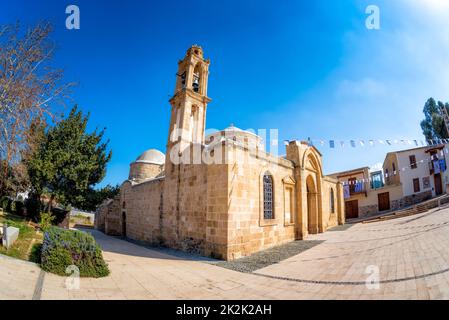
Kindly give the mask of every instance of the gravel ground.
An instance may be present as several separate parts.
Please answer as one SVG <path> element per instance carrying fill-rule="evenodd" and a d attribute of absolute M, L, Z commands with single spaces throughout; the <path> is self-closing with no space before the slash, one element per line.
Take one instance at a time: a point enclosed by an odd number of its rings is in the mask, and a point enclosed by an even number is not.
<path fill-rule="evenodd" d="M 343 231 L 347 230 L 353 226 L 355 225 L 353 224 L 351 224 L 347 223 L 349 224 L 339 225 L 334 227 L 327 230 L 328 231 Z"/>
<path fill-rule="evenodd" d="M 292 242 L 271 248 L 234 261 L 226 261 L 210 262 L 211 264 L 236 271 L 250 273 L 273 264 L 279 263 L 281 261 L 291 257 L 309 249 L 325 241 L 309 240 L 301 240 Z"/>

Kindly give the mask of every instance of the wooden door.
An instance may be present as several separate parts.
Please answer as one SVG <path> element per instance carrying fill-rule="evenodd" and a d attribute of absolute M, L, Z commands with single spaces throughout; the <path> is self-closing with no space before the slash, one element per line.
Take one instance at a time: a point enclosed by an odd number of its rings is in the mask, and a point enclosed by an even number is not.
<path fill-rule="evenodd" d="M 439 173 L 434 175 L 435 191 L 436 195 L 440 195 L 444 192 L 442 190 L 442 186 L 441 173 L 440 175 Z"/>
<path fill-rule="evenodd" d="M 388 192 L 386 193 L 382 193 L 378 194 L 378 205 L 379 211 L 383 211 L 390 210 L 390 203 L 389 194 Z"/>
<path fill-rule="evenodd" d="M 346 201 L 345 204 L 345 215 L 347 219 L 356 218 L 358 218 L 358 200 L 354 200 L 350 201 Z"/>

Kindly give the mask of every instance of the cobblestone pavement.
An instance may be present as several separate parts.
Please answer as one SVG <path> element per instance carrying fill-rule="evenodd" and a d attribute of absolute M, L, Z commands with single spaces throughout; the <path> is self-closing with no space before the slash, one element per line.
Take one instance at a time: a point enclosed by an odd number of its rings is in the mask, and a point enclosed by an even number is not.
<path fill-rule="evenodd" d="M 142 247 L 95 231 L 91 231 L 104 250 L 104 256 L 111 268 L 111 276 L 100 279 L 81 279 L 80 289 L 68 291 L 65 278 L 43 272 L 34 264 L 13 259 L 0 255 L 0 299 L 449 299 L 449 209 L 391 220 L 367 224 L 357 224 L 346 230 L 334 231 L 311 236 L 309 240 L 320 240 L 324 242 L 308 250 L 280 262 L 249 273 L 242 273 L 212 265 L 207 261 L 172 255 L 167 253 Z M 378 289 L 367 287 L 366 280 L 378 270 L 380 283 Z"/>

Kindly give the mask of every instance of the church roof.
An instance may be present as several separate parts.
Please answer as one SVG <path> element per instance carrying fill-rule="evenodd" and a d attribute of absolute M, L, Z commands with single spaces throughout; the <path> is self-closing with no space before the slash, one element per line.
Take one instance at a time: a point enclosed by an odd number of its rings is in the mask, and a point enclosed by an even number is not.
<path fill-rule="evenodd" d="M 207 137 L 223 132 L 227 134 L 235 132 L 236 133 L 240 133 L 247 134 L 260 138 L 258 135 L 250 131 L 239 129 L 241 128 L 235 127 L 232 123 L 230 126 L 221 131 L 216 131 L 211 133 L 206 136 Z"/>
<path fill-rule="evenodd" d="M 143 153 L 137 158 L 135 162 L 142 163 L 156 164 L 161 165 L 165 163 L 165 155 L 161 151 L 154 149 L 149 149 Z"/>

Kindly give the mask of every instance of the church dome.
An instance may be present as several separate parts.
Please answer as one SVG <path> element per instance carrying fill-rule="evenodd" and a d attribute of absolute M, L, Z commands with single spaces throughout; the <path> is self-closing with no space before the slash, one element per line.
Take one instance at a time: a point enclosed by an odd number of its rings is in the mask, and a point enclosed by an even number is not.
<path fill-rule="evenodd" d="M 226 140 L 231 140 L 236 142 L 249 148 L 257 148 L 260 150 L 264 150 L 263 141 L 261 137 L 251 131 L 243 130 L 231 124 L 230 126 L 223 130 L 214 132 L 206 136 L 206 144 L 214 144 L 221 141 Z"/>
<path fill-rule="evenodd" d="M 161 151 L 154 149 L 150 149 L 141 154 L 136 160 L 135 162 L 138 163 L 144 163 L 161 165 L 165 163 L 165 155 Z"/>

